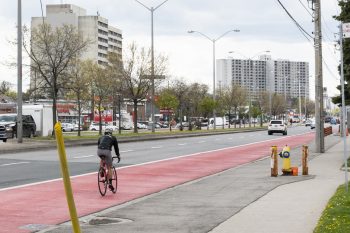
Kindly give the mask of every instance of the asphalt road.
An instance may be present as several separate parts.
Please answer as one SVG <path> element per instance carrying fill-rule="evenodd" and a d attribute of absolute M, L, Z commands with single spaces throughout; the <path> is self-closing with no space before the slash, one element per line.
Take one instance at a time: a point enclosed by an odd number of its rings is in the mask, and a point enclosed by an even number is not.
<path fill-rule="evenodd" d="M 281 137 L 285 137 L 281 134 L 267 135 L 267 131 L 254 132 L 207 136 L 183 138 L 127 143 L 119 143 L 122 160 L 118 166 L 128 166 L 177 157 L 207 151 L 211 151 L 219 149 L 252 143 L 262 141 L 272 140 Z M 0 189 L 10 187 L 60 178 L 61 176 L 59 163 L 56 149 L 51 150 L 11 154 L 4 154 L 0 156 Z M 96 155 L 96 146 L 86 146 L 82 147 L 72 147 L 66 148 L 66 152 L 69 164 L 70 173 L 73 176 L 97 171 L 99 158 Z M 295 135 L 305 133 L 311 131 L 309 127 L 302 126 L 296 127 L 294 126 L 288 129 L 288 135 Z"/>

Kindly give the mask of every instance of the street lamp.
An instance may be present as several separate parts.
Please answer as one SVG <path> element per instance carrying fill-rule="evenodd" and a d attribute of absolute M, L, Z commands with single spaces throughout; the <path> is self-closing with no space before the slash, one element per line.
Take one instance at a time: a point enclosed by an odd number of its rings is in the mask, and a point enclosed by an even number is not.
<path fill-rule="evenodd" d="M 301 99 L 300 84 L 300 74 L 298 71 L 297 75 L 298 81 L 298 88 L 299 102 L 299 114 L 300 124 L 302 120 L 301 111 Z"/>
<path fill-rule="evenodd" d="M 152 132 L 155 132 L 155 122 L 154 124 L 155 119 L 154 114 L 155 116 L 155 107 L 154 97 L 155 91 L 154 78 L 154 36 L 153 23 L 153 19 L 154 11 L 158 9 L 161 6 L 169 0 L 167 0 L 163 1 L 163 2 L 155 7 L 149 7 L 137 0 L 134 0 L 151 12 L 151 81 L 152 87 L 151 114 L 152 128 Z"/>
<path fill-rule="evenodd" d="M 217 41 L 223 37 L 227 34 L 231 32 L 239 32 L 241 31 L 237 29 L 234 29 L 227 31 L 220 36 L 215 39 L 210 37 L 203 33 L 198 31 L 195 31 L 191 30 L 187 32 L 190 33 L 197 33 L 201 35 L 209 40 L 213 43 L 213 98 L 214 102 L 216 98 L 215 87 L 215 45 L 216 41 Z M 214 131 L 216 128 L 216 112 L 214 108 L 213 112 L 214 124 Z"/>

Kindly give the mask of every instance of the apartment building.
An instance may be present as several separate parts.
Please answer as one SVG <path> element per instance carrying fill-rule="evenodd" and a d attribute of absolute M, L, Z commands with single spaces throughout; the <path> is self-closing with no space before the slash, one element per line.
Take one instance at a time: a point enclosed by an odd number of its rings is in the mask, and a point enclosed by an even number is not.
<path fill-rule="evenodd" d="M 261 55 L 258 60 L 246 59 L 235 59 L 231 58 L 225 59 L 217 59 L 216 62 L 217 67 L 216 72 L 217 88 L 223 88 L 232 85 L 238 85 L 247 89 L 253 100 L 259 98 L 259 94 L 264 91 L 267 91 L 284 95 L 286 99 L 300 97 L 304 98 L 309 96 L 309 64 L 306 62 L 297 62 L 286 60 L 272 60 L 270 55 Z"/>
<path fill-rule="evenodd" d="M 86 10 L 78 6 L 71 4 L 55 4 L 46 6 L 46 17 L 32 17 L 31 24 L 31 29 L 45 22 L 54 27 L 58 27 L 65 24 L 72 25 L 77 28 L 79 34 L 83 36 L 84 39 L 87 39 L 91 42 L 85 52 L 81 56 L 81 60 L 90 59 L 101 65 L 107 64 L 107 58 L 108 52 L 115 52 L 121 55 L 122 53 L 122 31 L 116 27 L 110 25 L 107 19 L 101 16 L 97 12 L 97 15 L 87 15 Z M 34 87 L 33 76 L 35 75 L 32 71 L 31 78 L 31 87 Z"/>

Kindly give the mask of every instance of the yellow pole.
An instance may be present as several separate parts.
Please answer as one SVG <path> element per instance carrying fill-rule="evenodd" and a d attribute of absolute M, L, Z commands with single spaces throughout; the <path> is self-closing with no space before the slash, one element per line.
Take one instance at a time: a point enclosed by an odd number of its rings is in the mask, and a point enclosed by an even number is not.
<path fill-rule="evenodd" d="M 69 171 L 66 156 L 64 142 L 62 131 L 61 123 L 57 122 L 55 125 L 55 132 L 59 157 L 61 166 L 61 170 L 65 189 L 66 197 L 69 209 L 74 233 L 80 233 L 80 227 L 78 219 L 75 205 L 73 195 L 70 179 Z"/>

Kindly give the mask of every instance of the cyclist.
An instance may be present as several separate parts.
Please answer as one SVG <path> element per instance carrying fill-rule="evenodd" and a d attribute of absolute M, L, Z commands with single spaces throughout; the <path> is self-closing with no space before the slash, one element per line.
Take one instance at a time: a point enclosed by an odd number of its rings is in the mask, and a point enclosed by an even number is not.
<path fill-rule="evenodd" d="M 110 130 L 106 130 L 103 136 L 101 136 L 98 140 L 98 147 L 97 154 L 101 159 L 101 155 L 105 157 L 105 161 L 108 169 L 108 177 L 105 177 L 109 179 L 109 189 L 114 192 L 114 188 L 112 184 L 112 168 L 111 170 L 112 164 L 112 147 L 114 147 L 115 153 L 118 159 L 118 164 L 120 161 L 120 156 L 118 144 L 116 137 L 112 135 L 112 131 Z M 102 166 L 102 159 L 100 162 L 100 166 Z"/>

